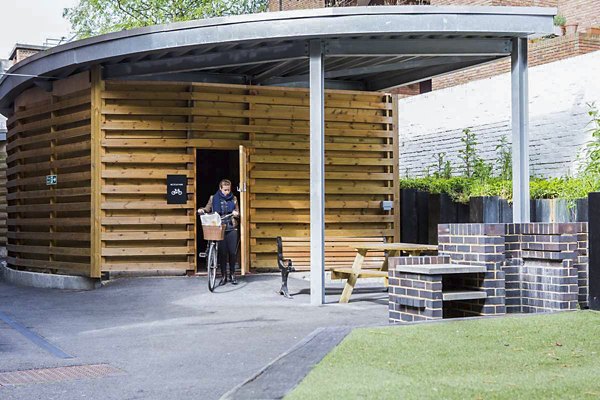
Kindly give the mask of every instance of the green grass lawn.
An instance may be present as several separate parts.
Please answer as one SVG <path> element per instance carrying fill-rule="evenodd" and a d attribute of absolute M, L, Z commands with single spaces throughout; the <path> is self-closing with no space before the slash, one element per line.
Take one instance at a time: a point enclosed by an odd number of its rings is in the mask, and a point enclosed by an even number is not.
<path fill-rule="evenodd" d="M 450 322 L 446 323 L 359 329 L 354 331 L 317 366 L 286 399 L 478 399 L 600 399 L 600 313 L 591 310 L 565 313 Z"/>

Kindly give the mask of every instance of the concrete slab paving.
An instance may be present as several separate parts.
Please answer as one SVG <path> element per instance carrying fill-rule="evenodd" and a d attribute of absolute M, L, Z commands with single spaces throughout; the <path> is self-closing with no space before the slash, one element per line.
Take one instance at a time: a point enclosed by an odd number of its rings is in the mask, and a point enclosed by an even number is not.
<path fill-rule="evenodd" d="M 20 287 L 0 282 L 0 310 L 18 322 L 75 358 L 66 360 L 58 358 L 36 346 L 12 329 L 0 323 L 0 372 L 68 365 L 107 364 L 124 371 L 123 375 L 92 379 L 43 384 L 0 387 L 0 399 L 77 399 L 93 397 L 107 399 L 217 399 L 258 372 L 318 328 L 369 326 L 387 324 L 387 294 L 379 288 L 358 289 L 349 304 L 336 304 L 341 292 L 340 284 L 325 297 L 329 305 L 315 307 L 310 305 L 308 281 L 290 278 L 290 290 L 295 298 L 289 301 L 276 293 L 279 288 L 279 275 L 249 275 L 240 279 L 240 285 L 219 287 L 214 294 L 209 293 L 204 277 L 175 277 L 118 279 L 95 291 L 66 291 Z"/>

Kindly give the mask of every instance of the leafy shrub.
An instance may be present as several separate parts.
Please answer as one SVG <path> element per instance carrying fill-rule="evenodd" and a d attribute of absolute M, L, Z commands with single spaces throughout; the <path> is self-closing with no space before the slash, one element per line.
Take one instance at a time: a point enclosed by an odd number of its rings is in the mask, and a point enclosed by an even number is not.
<path fill-rule="evenodd" d="M 562 26 L 566 25 L 566 17 L 562 15 L 556 15 L 553 20 L 555 26 Z"/>
<path fill-rule="evenodd" d="M 399 184 L 401 189 L 415 189 L 435 193 L 446 193 L 455 201 L 466 203 L 471 197 L 484 196 L 497 196 L 512 201 L 512 181 L 499 178 L 490 178 L 484 181 L 474 178 L 455 177 L 448 179 L 440 179 L 432 177 L 424 178 L 402 179 Z M 544 199 L 563 198 L 569 200 L 587 197 L 588 192 L 600 191 L 600 180 L 596 180 L 585 177 L 580 178 L 561 178 L 541 179 L 537 178 L 530 181 L 530 198 L 535 199 Z"/>
<path fill-rule="evenodd" d="M 471 178 L 475 167 L 475 164 L 478 158 L 477 153 L 476 145 L 478 144 L 476 138 L 476 134 L 468 128 L 464 128 L 462 133 L 465 135 L 461 139 L 462 144 L 463 142 L 464 148 L 459 151 L 459 157 L 463 162 L 463 175 L 467 178 Z"/>

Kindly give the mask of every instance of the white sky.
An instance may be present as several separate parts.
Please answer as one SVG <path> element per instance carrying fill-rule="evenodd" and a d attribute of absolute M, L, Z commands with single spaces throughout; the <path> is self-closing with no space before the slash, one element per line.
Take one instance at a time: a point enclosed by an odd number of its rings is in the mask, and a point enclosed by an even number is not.
<path fill-rule="evenodd" d="M 69 37 L 70 25 L 67 20 L 62 17 L 63 9 L 67 7 L 71 7 L 78 3 L 78 0 L 1 0 L 0 5 L 0 58 L 6 59 L 16 43 L 36 45 L 42 45 L 47 38 L 59 39 L 63 36 Z"/>

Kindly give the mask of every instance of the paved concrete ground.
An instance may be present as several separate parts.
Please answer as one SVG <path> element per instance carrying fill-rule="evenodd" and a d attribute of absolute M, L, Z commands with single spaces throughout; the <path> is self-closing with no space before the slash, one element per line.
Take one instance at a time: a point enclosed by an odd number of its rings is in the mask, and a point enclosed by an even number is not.
<path fill-rule="evenodd" d="M 387 293 L 376 291 L 357 293 L 349 305 L 334 304 L 339 297 L 340 289 L 326 297 L 330 305 L 317 307 L 309 305 L 308 282 L 290 278 L 290 290 L 296 299 L 288 301 L 275 293 L 280 284 L 278 275 L 256 275 L 241 279 L 239 286 L 226 285 L 213 294 L 208 292 L 205 277 L 146 278 L 118 279 L 95 291 L 65 291 L 19 287 L 0 282 L 0 312 L 42 337 L 74 358 L 60 359 L 33 343 L 0 319 L 0 372 L 68 365 L 98 364 L 105 363 L 122 370 L 123 375 L 65 382 L 0 387 L 0 399 L 79 399 L 92 397 L 106 399 L 216 399 L 248 378 L 320 327 L 347 327 L 387 324 Z"/>

